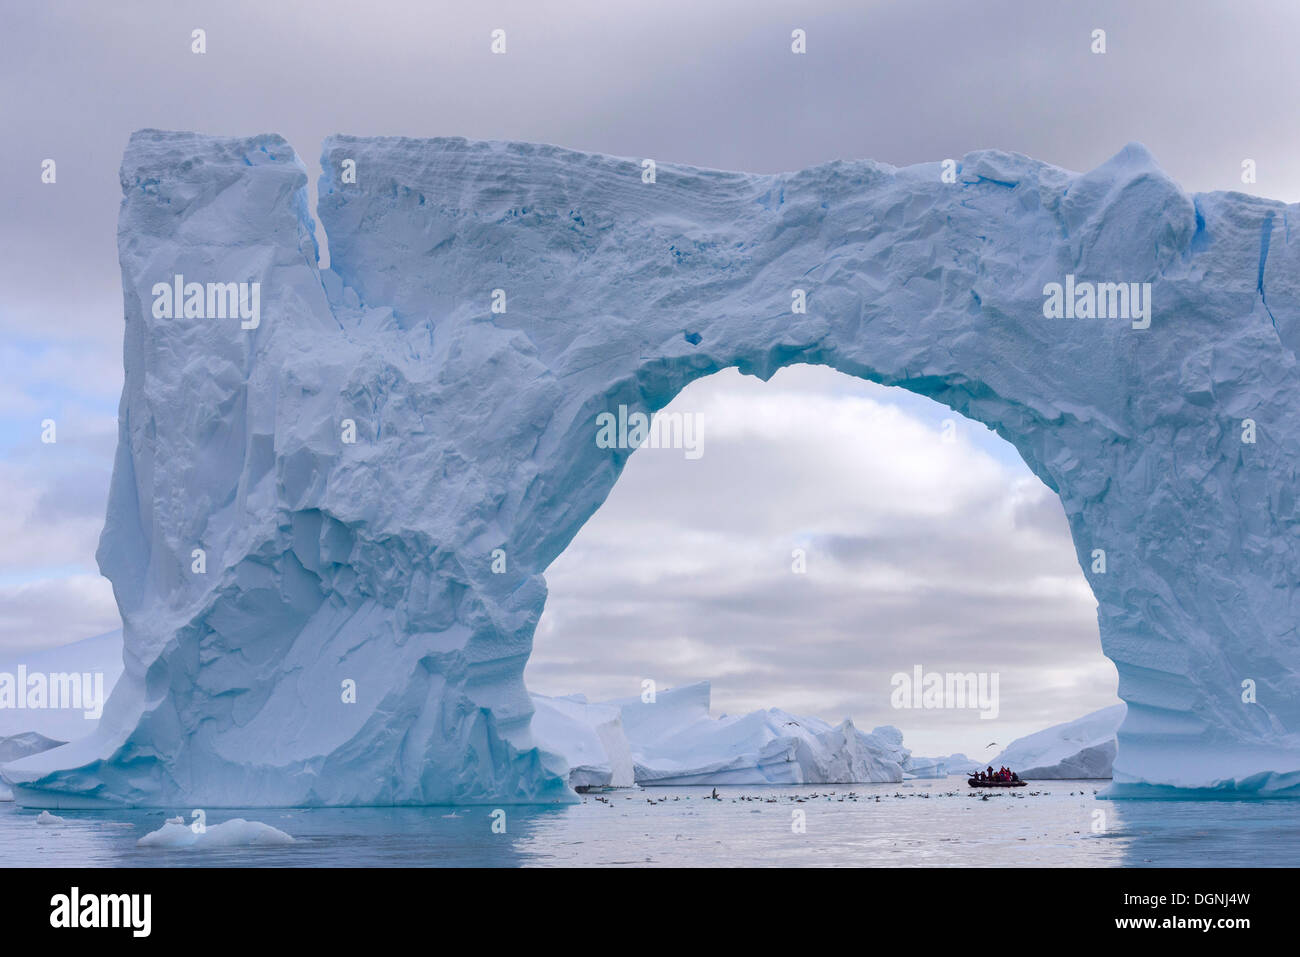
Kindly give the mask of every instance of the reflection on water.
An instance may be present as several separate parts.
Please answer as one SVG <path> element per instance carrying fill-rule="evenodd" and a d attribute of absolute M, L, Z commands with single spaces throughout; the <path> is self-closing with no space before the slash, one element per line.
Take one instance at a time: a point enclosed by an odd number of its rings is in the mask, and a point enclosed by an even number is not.
<path fill-rule="evenodd" d="M 37 812 L 0 804 L 0 866 L 561 866 L 565 865 L 794 866 L 1294 866 L 1300 862 L 1300 807 L 1289 801 L 1099 801 L 1100 782 L 1065 781 L 988 795 L 968 790 L 959 776 L 945 780 L 858 786 L 724 787 L 713 801 L 710 788 L 654 788 L 584 796 L 582 804 L 544 807 L 505 806 L 505 834 L 493 834 L 490 807 L 208 810 L 209 825 L 237 817 L 266 822 L 292 835 L 297 843 L 284 847 L 168 850 L 136 847 L 136 840 L 186 808 L 163 811 L 59 812 L 65 824 L 37 825 Z"/>

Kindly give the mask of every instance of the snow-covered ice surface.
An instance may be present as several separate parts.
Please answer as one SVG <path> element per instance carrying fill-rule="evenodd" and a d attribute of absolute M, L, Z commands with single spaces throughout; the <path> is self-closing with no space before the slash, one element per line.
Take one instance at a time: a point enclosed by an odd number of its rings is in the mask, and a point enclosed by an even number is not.
<path fill-rule="evenodd" d="M 1110 779 L 1116 752 L 1116 734 L 1124 718 L 1125 705 L 1121 703 L 1093 712 L 1078 719 L 1051 727 L 1015 740 L 988 764 L 996 768 L 1007 765 L 1028 781 L 1060 779 Z"/>
<path fill-rule="evenodd" d="M 6 766 L 18 800 L 30 806 L 234 806 L 569 801 L 575 796 L 534 746 L 523 670 L 547 591 L 541 574 L 606 498 L 632 450 L 597 446 L 595 416 L 618 408 L 654 412 L 694 379 L 730 367 L 766 378 L 788 363 L 813 363 L 926 395 L 998 431 L 1062 500 L 1079 558 L 1097 598 L 1101 639 L 1128 707 L 1114 768 L 1116 794 L 1294 795 L 1300 791 L 1300 659 L 1294 642 L 1300 557 L 1294 477 L 1300 464 L 1300 209 L 1235 193 L 1185 194 L 1137 144 L 1083 175 L 995 149 L 966 154 L 951 184 L 937 162 L 899 169 L 871 161 L 835 162 L 794 173 L 752 176 L 657 163 L 657 182 L 643 184 L 641 162 L 529 144 L 334 136 L 324 144 L 319 214 L 330 243 L 331 270 L 319 270 L 303 164 L 280 136 L 229 138 L 145 130 L 132 136 L 123 161 L 119 246 L 125 301 L 125 374 L 118 450 L 99 557 L 124 617 L 126 669 L 93 736 Z M 1072 277 L 1091 283 L 1150 282 L 1153 314 L 1146 330 L 1122 319 L 1045 319 L 1044 286 Z M 260 282 L 260 320 L 158 317 L 154 290 L 180 276 L 194 283 Z M 357 183 L 339 181 L 344 159 L 356 161 Z M 493 289 L 506 294 L 506 312 L 492 312 Z M 1258 441 L 1241 441 L 1250 418 Z M 355 681 L 355 705 L 339 691 Z"/>
<path fill-rule="evenodd" d="M 648 786 L 901 782 L 907 751 L 902 748 L 902 733 L 887 725 L 866 735 L 846 720 L 835 726 L 816 718 L 794 715 L 779 709 L 758 710 L 741 716 L 710 717 L 710 682 L 699 682 L 657 693 L 652 702 L 633 697 L 609 702 L 621 710 L 623 727 L 631 746 L 637 784 Z"/>

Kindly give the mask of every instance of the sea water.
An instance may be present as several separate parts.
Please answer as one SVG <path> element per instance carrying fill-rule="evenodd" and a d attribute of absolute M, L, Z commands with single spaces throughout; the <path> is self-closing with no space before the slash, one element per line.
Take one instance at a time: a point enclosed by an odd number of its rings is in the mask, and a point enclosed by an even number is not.
<path fill-rule="evenodd" d="M 1054 781 L 1012 790 L 984 791 L 969 789 L 963 776 L 898 784 L 718 787 L 682 787 L 633 789 L 581 795 L 578 805 L 539 806 L 472 807 L 204 810 L 209 825 L 237 817 L 264 822 L 295 837 L 295 844 L 273 847 L 163 849 L 138 847 L 137 840 L 179 813 L 189 822 L 192 809 L 56 812 L 63 824 L 37 825 L 38 811 L 0 804 L 0 865 L 5 866 L 648 866 L 1018 866 L 1101 867 L 1126 866 L 1294 866 L 1300 863 L 1300 806 L 1292 801 L 1110 801 L 1099 798 L 1106 781 Z"/>

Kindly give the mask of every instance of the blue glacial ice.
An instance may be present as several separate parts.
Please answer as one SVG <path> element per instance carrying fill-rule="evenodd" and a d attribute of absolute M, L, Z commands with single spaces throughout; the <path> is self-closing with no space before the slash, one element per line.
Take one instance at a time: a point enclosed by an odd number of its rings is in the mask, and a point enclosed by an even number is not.
<path fill-rule="evenodd" d="M 1083 175 L 994 149 L 966 154 L 947 183 L 942 163 L 896 168 L 869 161 L 836 162 L 793 173 L 754 176 L 658 163 L 655 182 L 644 182 L 642 162 L 531 144 L 333 137 L 324 144 L 319 210 L 332 266 L 319 268 L 304 165 L 281 137 L 226 138 L 146 130 L 132 136 L 123 161 L 119 245 L 125 304 L 125 376 L 116 461 L 99 557 L 125 622 L 124 671 L 93 736 L 9 764 L 3 773 L 21 803 L 44 807 L 333 805 L 567 801 L 573 792 L 535 745 L 523 672 L 547 590 L 542 573 L 606 498 L 632 450 L 593 442 L 596 415 L 623 406 L 651 414 L 693 380 L 728 367 L 765 378 L 789 363 L 814 363 L 926 395 L 998 431 L 1063 503 L 1079 560 L 1096 594 L 1102 649 L 1116 664 L 1126 711 L 1114 766 L 1115 793 L 1300 793 L 1300 540 L 1295 478 L 1300 462 L 1300 241 L 1290 224 L 1298 208 L 1234 193 L 1187 194 L 1136 144 Z M 1044 289 L 1076 284 L 1149 283 L 1150 318 L 1048 318 Z M 159 298 L 177 276 L 224 296 L 222 283 L 258 283 L 257 318 Z"/>

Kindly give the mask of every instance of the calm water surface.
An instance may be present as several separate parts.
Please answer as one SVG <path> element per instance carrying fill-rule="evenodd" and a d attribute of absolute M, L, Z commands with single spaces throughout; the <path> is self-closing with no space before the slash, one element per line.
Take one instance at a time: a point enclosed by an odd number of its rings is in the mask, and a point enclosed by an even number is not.
<path fill-rule="evenodd" d="M 66 824 L 38 826 L 35 811 L 0 804 L 0 866 L 563 866 L 567 865 L 690 866 L 956 866 L 965 865 L 1093 867 L 1130 866 L 1294 866 L 1300 863 L 1300 808 L 1292 801 L 1099 801 L 1100 781 L 1064 781 L 987 794 L 967 789 L 964 778 L 848 786 L 719 787 L 716 801 L 705 787 L 643 789 L 583 796 L 581 804 L 549 807 L 506 806 L 506 834 L 492 834 L 490 808 L 266 809 L 207 811 L 209 825 L 237 817 L 265 822 L 295 837 L 295 844 L 270 848 L 164 849 L 136 847 L 137 840 L 186 808 L 161 811 L 58 812 Z M 796 811 L 803 811 L 804 833 L 795 833 Z"/>

